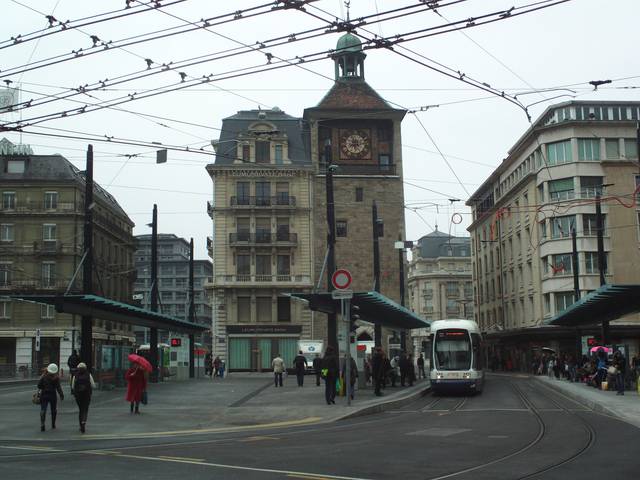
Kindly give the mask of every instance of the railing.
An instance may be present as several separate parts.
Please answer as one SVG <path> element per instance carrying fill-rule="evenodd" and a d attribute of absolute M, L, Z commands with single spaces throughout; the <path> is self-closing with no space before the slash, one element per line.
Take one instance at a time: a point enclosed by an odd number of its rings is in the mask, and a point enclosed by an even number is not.
<path fill-rule="evenodd" d="M 253 244 L 274 244 L 282 243 L 297 244 L 297 233 L 279 232 L 274 233 L 272 232 L 258 232 L 254 233 L 246 232 L 229 233 L 229 241 L 231 245 L 238 244 L 248 245 Z"/>
<path fill-rule="evenodd" d="M 278 195 L 276 196 L 230 196 L 230 205 L 233 207 L 296 207 L 296 197 L 287 195 Z"/>
<path fill-rule="evenodd" d="M 275 274 L 276 275 L 260 274 L 238 274 L 234 275 L 220 275 L 216 277 L 216 284 L 223 284 L 252 283 L 267 283 L 272 284 L 277 283 L 292 284 L 290 283 L 311 284 L 311 277 L 307 275 Z"/>
<path fill-rule="evenodd" d="M 4 254 L 11 254 L 18 255 L 23 254 L 27 255 L 36 254 L 78 254 L 82 251 L 80 245 L 74 245 L 69 243 L 65 244 L 61 242 L 53 240 L 54 241 L 34 241 L 34 243 L 17 245 L 10 242 L 4 242 L 0 243 L 0 251 Z"/>
<path fill-rule="evenodd" d="M 15 363 L 9 364 L 0 364 L 0 378 L 7 379 L 35 379 L 40 377 L 41 373 L 39 368 L 29 363 L 23 363 L 19 364 Z"/>
<path fill-rule="evenodd" d="M 17 202 L 13 208 L 2 208 L 3 213 L 27 213 L 38 212 L 57 213 L 55 212 L 64 213 L 79 211 L 80 205 L 76 208 L 73 202 L 56 202 L 54 205 L 49 202 Z"/>
<path fill-rule="evenodd" d="M 62 281 L 52 281 L 30 280 L 11 280 L 7 282 L 0 283 L 0 290 L 23 291 L 41 290 L 52 291 L 64 291 L 67 287 L 69 283 Z"/>
<path fill-rule="evenodd" d="M 396 167 L 394 164 L 386 165 L 357 163 L 359 164 L 340 163 L 336 162 L 335 164 L 338 168 L 332 173 L 335 175 L 396 175 Z M 321 164 L 320 167 L 320 173 L 326 173 L 326 165 Z"/>
<path fill-rule="evenodd" d="M 213 206 L 211 202 L 207 201 L 207 212 L 210 217 L 213 218 Z"/>

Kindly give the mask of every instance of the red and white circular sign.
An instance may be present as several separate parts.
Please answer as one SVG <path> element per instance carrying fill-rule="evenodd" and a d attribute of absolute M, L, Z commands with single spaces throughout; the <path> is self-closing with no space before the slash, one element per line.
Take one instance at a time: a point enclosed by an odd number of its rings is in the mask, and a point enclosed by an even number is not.
<path fill-rule="evenodd" d="M 332 283 L 335 288 L 340 290 L 347 289 L 351 285 L 352 281 L 352 277 L 349 271 L 345 269 L 337 269 L 332 276 Z"/>

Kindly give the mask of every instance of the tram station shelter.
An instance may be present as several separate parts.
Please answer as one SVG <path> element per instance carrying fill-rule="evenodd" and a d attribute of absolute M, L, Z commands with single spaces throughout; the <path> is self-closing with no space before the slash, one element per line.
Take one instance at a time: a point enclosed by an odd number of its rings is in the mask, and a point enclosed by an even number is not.
<path fill-rule="evenodd" d="M 640 352 L 640 284 L 605 284 L 574 303 L 554 317 L 546 322 L 549 326 L 571 327 L 583 330 L 595 330 L 594 336 L 598 339 L 602 338 L 597 329 L 604 323 L 617 321 L 608 327 L 608 345 L 626 346 L 626 354 L 628 359 Z"/>
<path fill-rule="evenodd" d="M 378 292 L 371 291 L 367 292 L 354 292 L 350 304 L 358 308 L 358 314 L 361 320 L 375 324 L 379 324 L 390 329 L 407 330 L 418 328 L 428 328 L 431 324 L 405 307 L 400 305 Z M 333 299 L 330 292 L 322 292 L 318 293 L 290 293 L 291 297 L 307 301 L 311 310 L 327 313 L 340 313 L 339 301 Z"/>
<path fill-rule="evenodd" d="M 178 318 L 95 295 L 83 294 L 71 294 L 67 295 L 13 295 L 9 297 L 13 300 L 45 304 L 54 306 L 57 312 L 91 317 L 103 320 L 164 330 L 177 334 L 189 335 L 186 343 L 190 377 L 193 376 L 194 359 L 193 354 L 195 348 L 194 341 L 194 335 L 208 329 L 208 326 L 192 323 Z M 125 369 L 128 364 L 127 357 L 128 353 L 132 353 L 133 348 L 122 348 L 124 349 L 104 352 L 94 352 L 94 365 L 100 378 L 105 371 L 112 370 L 119 371 Z"/>

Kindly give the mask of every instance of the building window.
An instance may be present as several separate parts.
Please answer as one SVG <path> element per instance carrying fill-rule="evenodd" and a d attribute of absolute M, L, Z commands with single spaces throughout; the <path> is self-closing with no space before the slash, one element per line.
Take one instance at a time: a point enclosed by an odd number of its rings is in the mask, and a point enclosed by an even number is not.
<path fill-rule="evenodd" d="M 55 287 L 56 271 L 56 267 L 55 262 L 42 262 L 42 287 Z"/>
<path fill-rule="evenodd" d="M 379 162 L 380 170 L 383 171 L 387 171 L 390 169 L 391 161 L 390 155 L 386 154 L 380 154 L 379 157 Z"/>
<path fill-rule="evenodd" d="M 267 297 L 256 297 L 256 319 L 257 323 L 272 323 L 272 300 L 271 295 Z"/>
<path fill-rule="evenodd" d="M 277 322 L 291 322 L 291 306 L 290 297 L 277 297 Z"/>
<path fill-rule="evenodd" d="M 578 139 L 578 159 L 581 161 L 600 161 L 600 139 L 586 138 L 588 139 Z"/>
<path fill-rule="evenodd" d="M 565 310 L 574 303 L 574 292 L 556 292 L 554 296 L 555 296 L 555 300 L 556 314 Z"/>
<path fill-rule="evenodd" d="M 285 182 L 276 182 L 276 200 L 278 205 L 289 205 L 290 202 L 289 197 L 289 183 Z"/>
<path fill-rule="evenodd" d="M 597 236 L 597 216 L 594 214 L 582 214 L 583 224 L 583 236 Z M 603 235 L 605 234 L 606 230 L 606 215 L 602 215 Z"/>
<path fill-rule="evenodd" d="M 57 208 L 58 200 L 58 192 L 45 192 L 44 197 L 44 208 L 48 210 L 52 210 Z"/>
<path fill-rule="evenodd" d="M 236 272 L 238 276 L 250 276 L 250 254 L 238 254 L 236 257 Z"/>
<path fill-rule="evenodd" d="M 287 277 L 290 275 L 290 255 L 277 255 L 277 275 Z M 281 279 L 284 281 L 288 280 L 288 278 Z"/>
<path fill-rule="evenodd" d="M 638 159 L 637 139 L 633 138 L 624 138 L 625 159 Z"/>
<path fill-rule="evenodd" d="M 585 252 L 585 272 L 591 274 L 599 273 L 599 267 L 598 256 L 597 252 Z M 604 272 L 607 273 L 607 267 L 608 263 L 607 258 L 607 253 L 605 253 L 604 268 Z"/>
<path fill-rule="evenodd" d="M 7 173 L 12 174 L 20 174 L 24 173 L 25 169 L 25 161 L 23 160 L 8 160 L 7 163 Z"/>
<path fill-rule="evenodd" d="M 7 286 L 11 285 L 12 271 L 12 263 L 6 262 L 4 263 L 0 263 L 0 286 Z"/>
<path fill-rule="evenodd" d="M 275 163 L 279 165 L 283 164 L 283 145 L 281 144 L 276 144 L 275 147 Z"/>
<path fill-rule="evenodd" d="M 242 297 L 238 296 L 237 299 L 237 323 L 249 323 L 251 320 L 251 297 Z"/>
<path fill-rule="evenodd" d="M 5 242 L 13 242 L 15 237 L 14 236 L 14 225 L 12 224 L 0 224 L 0 241 Z"/>
<path fill-rule="evenodd" d="M 456 297 L 459 295 L 459 287 L 457 282 L 447 282 L 446 285 L 446 292 L 447 296 L 451 296 Z"/>
<path fill-rule="evenodd" d="M 620 159 L 619 139 L 605 139 L 605 153 L 607 159 Z"/>
<path fill-rule="evenodd" d="M 562 179 L 554 180 L 548 182 L 550 199 L 552 201 L 558 201 L 572 199 L 574 198 L 574 182 L 573 178 L 566 178 Z"/>
<path fill-rule="evenodd" d="M 9 319 L 10 317 L 10 302 L 8 301 L 0 301 L 0 319 Z"/>
<path fill-rule="evenodd" d="M 339 237 L 346 237 L 347 235 L 347 221 L 345 220 L 336 220 L 336 236 Z"/>
<path fill-rule="evenodd" d="M 271 277 L 271 255 L 260 254 L 256 254 L 256 275 L 267 276 Z"/>
<path fill-rule="evenodd" d="M 557 254 L 552 256 L 552 267 L 554 276 L 568 275 L 572 274 L 572 263 L 571 254 Z"/>
<path fill-rule="evenodd" d="M 242 145 L 242 161 L 245 162 L 250 162 L 250 145 Z"/>
<path fill-rule="evenodd" d="M 270 163 L 271 159 L 270 158 L 270 142 L 266 141 L 255 141 L 256 155 L 256 163 Z"/>
<path fill-rule="evenodd" d="M 539 201 L 542 202 L 544 201 L 544 184 L 540 184 L 537 188 L 538 189 L 538 193 Z"/>
<path fill-rule="evenodd" d="M 543 295 L 544 311 L 545 314 L 549 314 L 550 312 L 550 293 L 549 295 L 548 293 Z"/>
<path fill-rule="evenodd" d="M 249 205 L 250 201 L 250 182 L 236 182 L 236 197 L 237 205 Z"/>
<path fill-rule="evenodd" d="M 256 182 L 256 206 L 270 206 L 271 186 L 270 182 Z"/>
<path fill-rule="evenodd" d="M 549 165 L 553 165 L 571 162 L 572 161 L 571 140 L 566 140 L 564 141 L 547 144 L 547 161 Z"/>
<path fill-rule="evenodd" d="M 355 201 L 358 202 L 362 202 L 363 200 L 363 188 L 361 187 L 356 187 L 355 190 Z"/>
<path fill-rule="evenodd" d="M 14 192 L 3 192 L 2 195 L 2 208 L 5 209 L 11 209 L 11 210 L 16 208 L 16 193 Z"/>
<path fill-rule="evenodd" d="M 161 278 L 160 281 L 160 286 L 165 288 L 168 287 L 173 287 L 174 278 Z"/>
<path fill-rule="evenodd" d="M 55 315 L 55 307 L 52 305 L 41 305 L 41 319 L 47 319 L 49 320 L 54 319 Z"/>
<path fill-rule="evenodd" d="M 555 217 L 551 219 L 552 229 L 552 238 L 556 239 L 559 238 L 563 238 L 571 236 L 571 232 L 572 228 L 575 228 L 575 215 L 571 215 L 569 216 Z"/>
<path fill-rule="evenodd" d="M 55 242 L 56 240 L 56 225 L 54 224 L 44 224 L 43 227 L 43 240 L 46 242 Z"/>
<path fill-rule="evenodd" d="M 602 195 L 602 191 L 603 177 L 599 176 L 592 176 L 588 177 L 580 177 L 580 189 L 582 198 L 594 198 L 597 194 Z"/>

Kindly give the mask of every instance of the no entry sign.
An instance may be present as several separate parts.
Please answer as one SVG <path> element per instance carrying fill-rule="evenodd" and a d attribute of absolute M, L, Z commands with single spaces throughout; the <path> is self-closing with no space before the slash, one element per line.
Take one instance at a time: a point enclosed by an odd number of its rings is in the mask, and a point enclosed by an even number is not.
<path fill-rule="evenodd" d="M 332 276 L 332 283 L 334 287 L 339 290 L 348 289 L 352 282 L 352 277 L 349 271 L 345 269 L 337 269 Z"/>

